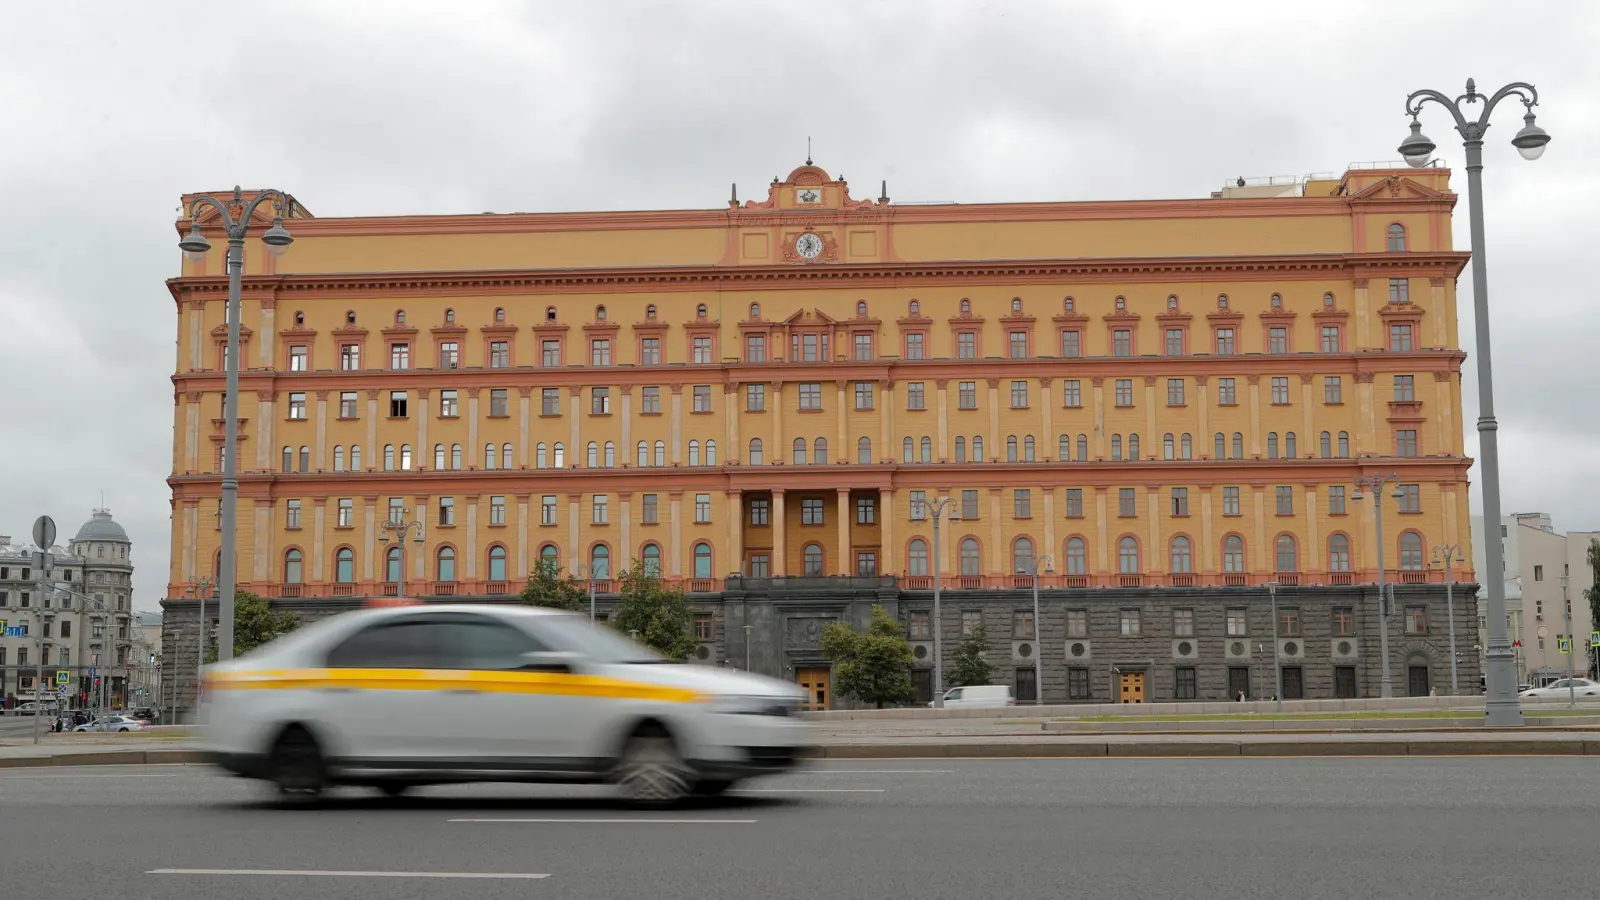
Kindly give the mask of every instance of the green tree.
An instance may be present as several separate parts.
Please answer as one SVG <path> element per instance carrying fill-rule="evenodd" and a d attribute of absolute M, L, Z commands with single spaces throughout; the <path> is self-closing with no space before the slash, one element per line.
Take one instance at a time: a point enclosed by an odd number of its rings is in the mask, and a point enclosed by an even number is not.
<path fill-rule="evenodd" d="M 519 596 L 520 602 L 529 605 L 569 611 L 584 611 L 588 609 L 587 591 L 571 573 L 563 574 L 555 561 L 542 559 L 536 564 Z"/>
<path fill-rule="evenodd" d="M 657 575 L 647 573 L 643 565 L 637 565 L 620 573 L 618 606 L 613 621 L 614 628 L 626 634 L 638 632 L 638 640 L 670 659 L 687 660 L 696 644 L 691 631 L 693 616 L 686 593 L 678 588 L 670 587 Z"/>
<path fill-rule="evenodd" d="M 1591 568 L 1593 576 L 1593 585 L 1584 592 L 1591 608 L 1592 624 L 1593 630 L 1600 631 L 1600 539 L 1591 538 L 1587 551 L 1587 561 Z"/>
<path fill-rule="evenodd" d="M 234 612 L 234 657 L 241 656 L 300 626 L 299 617 L 292 612 L 274 612 L 266 599 L 247 591 L 239 591 L 235 593 Z M 217 662 L 218 650 L 208 635 L 208 645 L 205 658 L 207 663 Z"/>
<path fill-rule="evenodd" d="M 986 658 L 988 646 L 985 626 L 980 623 L 958 644 L 946 686 L 951 687 L 988 684 L 992 673 L 992 667 Z"/>
<path fill-rule="evenodd" d="M 903 633 L 902 626 L 879 606 L 874 605 L 866 633 L 857 633 L 842 622 L 831 623 L 822 631 L 821 644 L 824 655 L 834 663 L 834 687 L 838 692 L 881 709 L 887 704 L 911 701 L 914 696 L 910 673 L 913 663 L 913 652 Z"/>

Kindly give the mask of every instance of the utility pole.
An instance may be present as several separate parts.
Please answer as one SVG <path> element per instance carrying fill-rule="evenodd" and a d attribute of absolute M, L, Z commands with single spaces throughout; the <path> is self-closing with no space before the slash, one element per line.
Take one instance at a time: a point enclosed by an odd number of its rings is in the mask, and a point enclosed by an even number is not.
<path fill-rule="evenodd" d="M 1459 695 L 1459 686 L 1456 635 L 1453 616 L 1453 564 L 1465 562 L 1460 556 L 1460 544 L 1449 544 L 1434 547 L 1433 563 L 1443 565 L 1447 592 L 1447 623 L 1449 630 L 1449 650 L 1451 657 L 1451 696 Z"/>
<path fill-rule="evenodd" d="M 941 567 L 941 543 L 940 520 L 945 510 L 949 509 L 952 523 L 959 520 L 959 514 L 955 507 L 956 502 L 948 496 L 924 503 L 932 518 L 933 526 L 932 573 L 933 577 L 934 657 L 935 666 L 934 681 L 934 707 L 944 708 L 941 597 L 942 572 Z M 912 509 L 912 516 L 915 520 L 920 510 Z"/>

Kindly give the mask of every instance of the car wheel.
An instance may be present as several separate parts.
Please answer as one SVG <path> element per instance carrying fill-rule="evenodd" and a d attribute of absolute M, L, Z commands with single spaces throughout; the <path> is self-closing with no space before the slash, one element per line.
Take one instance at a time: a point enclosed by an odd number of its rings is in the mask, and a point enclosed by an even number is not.
<path fill-rule="evenodd" d="M 321 793 L 326 783 L 326 767 L 318 746 L 312 735 L 303 728 L 293 726 L 282 734 L 271 752 L 269 767 L 269 778 L 283 795 L 315 796 Z"/>
<path fill-rule="evenodd" d="M 691 791 L 690 773 L 670 735 L 657 726 L 636 731 L 626 742 L 611 778 L 627 800 L 636 805 L 651 807 L 667 807 L 680 801 Z"/>
<path fill-rule="evenodd" d="M 716 780 L 708 779 L 697 782 L 693 788 L 693 792 L 696 796 L 707 797 L 721 796 L 733 787 L 736 782 L 732 780 Z"/>
<path fill-rule="evenodd" d="M 387 797 L 396 798 L 402 796 L 411 788 L 410 784 L 402 782 L 387 782 L 376 785 L 377 789 Z"/>
<path fill-rule="evenodd" d="M 131 730 L 125 727 L 123 728 L 119 728 L 118 731 L 120 733 L 126 733 L 130 731 Z"/>

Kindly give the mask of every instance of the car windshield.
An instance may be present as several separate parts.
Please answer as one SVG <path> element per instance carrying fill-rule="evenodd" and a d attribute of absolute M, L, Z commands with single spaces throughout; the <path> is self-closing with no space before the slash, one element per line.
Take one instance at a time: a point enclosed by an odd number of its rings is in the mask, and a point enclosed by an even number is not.
<path fill-rule="evenodd" d="M 576 651 L 597 662 L 609 664 L 653 664 L 671 662 L 649 648 L 618 633 L 608 626 L 591 623 L 578 616 L 544 616 L 537 622 L 538 636 L 548 641 L 554 650 Z"/>

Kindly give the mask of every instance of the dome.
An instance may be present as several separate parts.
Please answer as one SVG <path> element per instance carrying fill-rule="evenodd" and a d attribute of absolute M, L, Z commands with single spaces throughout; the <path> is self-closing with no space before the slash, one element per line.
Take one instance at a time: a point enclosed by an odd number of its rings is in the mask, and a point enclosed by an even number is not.
<path fill-rule="evenodd" d="M 82 525 L 75 538 L 75 541 L 109 541 L 127 543 L 132 543 L 123 527 L 114 521 L 110 511 L 102 508 L 94 510 L 91 519 Z"/>

